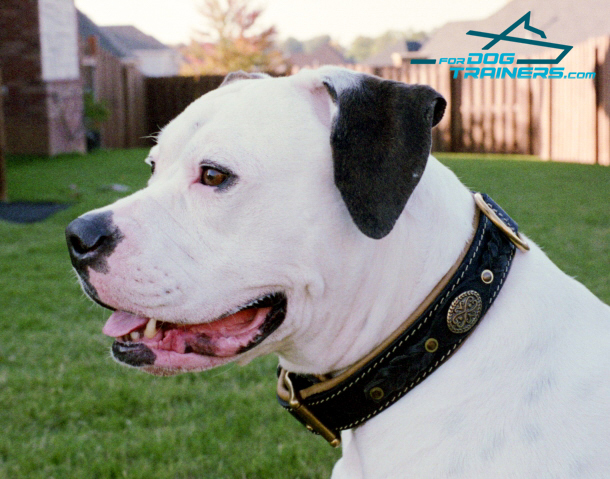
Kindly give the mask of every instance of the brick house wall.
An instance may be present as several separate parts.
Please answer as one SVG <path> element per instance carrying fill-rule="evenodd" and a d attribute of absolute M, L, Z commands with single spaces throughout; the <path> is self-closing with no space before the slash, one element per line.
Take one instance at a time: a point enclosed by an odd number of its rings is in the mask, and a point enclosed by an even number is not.
<path fill-rule="evenodd" d="M 0 66 L 6 91 L 4 98 L 5 128 L 8 152 L 53 155 L 65 152 L 85 151 L 85 141 L 83 123 L 82 85 L 79 76 L 75 6 L 72 0 L 1 0 L 0 5 Z"/>

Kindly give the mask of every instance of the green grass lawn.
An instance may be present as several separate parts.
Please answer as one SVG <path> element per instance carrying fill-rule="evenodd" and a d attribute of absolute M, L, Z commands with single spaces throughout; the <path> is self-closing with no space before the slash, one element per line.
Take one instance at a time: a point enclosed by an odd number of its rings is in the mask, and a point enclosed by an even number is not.
<path fill-rule="evenodd" d="M 8 164 L 10 199 L 51 200 L 74 203 L 72 207 L 39 224 L 23 225 L 0 222 L 0 317 L 3 330 L 0 347 L 0 478 L 299 478 L 327 478 L 340 452 L 331 449 L 322 439 L 310 435 L 276 404 L 274 371 L 277 361 L 273 356 L 260 359 L 245 367 L 231 366 L 202 373 L 159 379 L 117 366 L 109 357 L 110 340 L 100 332 L 109 313 L 85 299 L 71 270 L 62 232 L 70 220 L 86 211 L 116 200 L 123 194 L 101 189 L 109 183 L 122 183 L 134 189 L 144 186 L 150 170 L 143 162 L 145 150 L 129 150 L 52 158 L 11 158 Z M 567 273 L 578 278 L 604 300 L 610 302 L 609 262 L 610 254 L 610 168 L 493 158 L 489 162 L 470 155 L 442 155 L 442 159 L 469 187 L 487 192 L 519 222 L 522 230 L 542 246 Z"/>

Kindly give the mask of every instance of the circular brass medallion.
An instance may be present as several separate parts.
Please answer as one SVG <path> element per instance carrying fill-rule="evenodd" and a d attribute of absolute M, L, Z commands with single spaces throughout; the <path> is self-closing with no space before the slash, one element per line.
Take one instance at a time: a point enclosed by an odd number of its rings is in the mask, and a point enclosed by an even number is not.
<path fill-rule="evenodd" d="M 482 309 L 482 299 L 476 291 L 472 290 L 463 293 L 454 299 L 449 309 L 447 316 L 447 324 L 450 331 L 457 334 L 465 333 L 471 329 L 476 323 L 480 317 Z"/>

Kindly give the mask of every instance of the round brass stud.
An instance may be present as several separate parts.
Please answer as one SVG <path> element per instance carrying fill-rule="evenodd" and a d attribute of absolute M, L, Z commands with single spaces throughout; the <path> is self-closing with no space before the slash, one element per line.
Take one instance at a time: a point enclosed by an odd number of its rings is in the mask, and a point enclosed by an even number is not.
<path fill-rule="evenodd" d="M 375 401 L 379 401 L 383 398 L 385 394 L 382 388 L 378 387 L 373 387 L 369 392 L 370 397 Z"/>
<path fill-rule="evenodd" d="M 481 274 L 481 280 L 486 284 L 490 284 L 493 282 L 494 278 L 493 272 L 487 269 L 485 269 Z"/>
<path fill-rule="evenodd" d="M 456 334 L 461 334 L 470 330 L 477 322 L 481 316 L 482 308 L 482 299 L 478 292 L 471 290 L 463 293 L 454 299 L 447 314 L 447 325 L 449 330 Z"/>
<path fill-rule="evenodd" d="M 425 343 L 425 347 L 426 351 L 431 353 L 436 352 L 439 346 L 438 340 L 434 338 L 429 338 Z"/>

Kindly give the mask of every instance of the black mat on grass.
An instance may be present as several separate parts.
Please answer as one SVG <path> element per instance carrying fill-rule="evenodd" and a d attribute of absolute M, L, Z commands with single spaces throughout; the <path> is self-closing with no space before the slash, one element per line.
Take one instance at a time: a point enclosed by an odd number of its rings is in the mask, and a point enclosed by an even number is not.
<path fill-rule="evenodd" d="M 17 201 L 13 202 L 0 202 L 0 219 L 3 220 L 16 223 L 33 223 L 42 221 L 59 211 L 66 209 L 72 205 L 68 204 L 51 202 L 38 202 Z"/>

